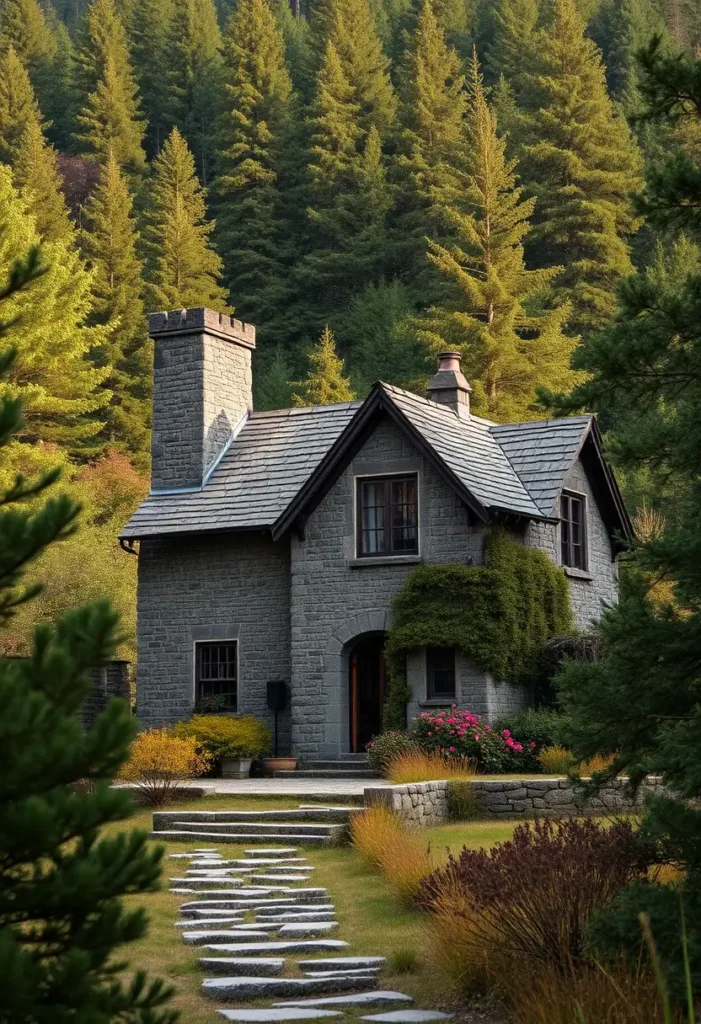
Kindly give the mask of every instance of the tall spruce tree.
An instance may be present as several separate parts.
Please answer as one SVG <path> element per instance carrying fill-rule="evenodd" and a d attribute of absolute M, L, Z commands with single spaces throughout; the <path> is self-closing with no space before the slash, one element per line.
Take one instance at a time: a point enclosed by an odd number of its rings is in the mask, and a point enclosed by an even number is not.
<path fill-rule="evenodd" d="M 62 240 L 71 242 L 73 232 L 60 188 L 61 184 L 55 151 L 47 144 L 43 134 L 41 118 L 27 71 L 11 46 L 0 63 L 0 160 L 12 166 L 14 185 L 20 189 L 29 212 L 34 216 L 37 230 L 44 241 Z"/>
<path fill-rule="evenodd" d="M 606 70 L 606 78 L 610 94 L 613 99 L 624 104 L 626 110 L 634 110 L 639 105 L 637 96 L 638 68 L 636 57 L 638 50 L 647 45 L 653 36 L 663 31 L 664 26 L 658 9 L 651 0 L 603 0 L 588 31 L 601 50 Z"/>
<path fill-rule="evenodd" d="M 36 629 L 28 659 L 4 658 L 0 664 L 0 694 L 5 711 L 0 722 L 0 984 L 3 1019 L 15 1022 L 79 1019 L 105 1024 L 116 1019 L 144 1024 L 175 1024 L 176 1014 L 162 1010 L 172 991 L 160 981 L 150 982 L 141 970 L 128 982 L 118 977 L 124 966 L 114 960 L 119 947 L 145 936 L 146 918 L 142 909 L 125 909 L 119 897 L 153 890 L 158 883 L 162 850 L 149 849 L 145 832 L 106 837 L 101 827 L 128 818 L 133 808 L 129 795 L 110 786 L 112 778 L 126 758 L 136 727 L 125 701 L 113 701 L 89 730 L 82 729 L 79 712 L 91 689 L 90 673 L 115 655 L 117 617 L 106 602 L 74 610 Z M 79 509 L 66 495 L 45 499 L 58 474 L 55 469 L 38 479 L 15 478 L 0 495 L 0 619 L 5 630 L 19 608 L 27 605 L 42 588 L 27 584 L 27 569 L 56 543 L 74 532 Z M 3 466 L 12 461 L 13 435 L 21 430 L 22 404 L 0 382 L 0 442 Z M 33 293 L 31 262 L 16 267 L 0 293 L 4 308 L 26 285 L 29 310 L 40 301 Z M 6 351 L 0 361 L 0 381 L 12 372 L 13 353 Z M 21 323 L 0 332 L 21 349 Z"/>
<path fill-rule="evenodd" d="M 88 456 L 100 446 L 95 439 L 101 428 L 99 414 L 109 400 L 109 392 L 104 389 L 106 370 L 94 367 L 87 357 L 92 350 L 106 346 L 110 328 L 90 326 L 86 324 L 92 309 L 91 276 L 74 247 L 61 240 L 43 243 L 42 252 L 46 271 L 34 284 L 30 292 L 20 292 L 5 303 L 7 319 L 17 318 L 19 326 L 15 332 L 16 359 L 6 379 L 0 386 L 0 396 L 19 398 L 24 406 L 24 424 L 7 453 L 5 467 L 42 465 L 44 445 L 55 443 L 77 456 Z M 0 222 L 3 226 L 0 242 L 0 279 L 7 279 L 19 253 L 26 252 L 40 241 L 33 217 L 27 211 L 25 203 L 13 185 L 9 168 L 0 166 Z"/>
<path fill-rule="evenodd" d="M 224 258 L 224 281 L 240 315 L 262 327 L 272 319 L 285 300 L 289 272 L 284 265 L 287 243 L 279 181 L 283 145 L 289 134 L 289 107 L 291 84 L 285 61 L 284 43 L 266 0 L 239 0 L 238 8 L 228 23 L 225 39 L 225 107 L 219 122 L 216 183 L 218 247 Z"/>
<path fill-rule="evenodd" d="M 91 352 L 91 357 L 97 366 L 107 368 L 109 374 L 104 382 L 112 394 L 110 405 L 105 411 L 104 435 L 110 442 L 119 444 L 146 460 L 148 441 L 151 353 L 144 317 L 142 267 L 137 255 L 138 236 L 132 211 L 132 197 L 115 158 L 111 156 L 101 169 L 100 178 L 86 205 L 85 224 L 80 236 L 81 249 L 93 272 L 92 293 L 94 300 L 90 322 L 99 325 L 116 324 L 102 347 Z"/>
<path fill-rule="evenodd" d="M 318 93 L 318 76 L 323 75 L 327 57 L 327 44 L 332 44 L 349 88 L 352 102 L 357 105 L 357 119 L 363 138 L 373 126 L 383 138 L 394 121 L 396 110 L 396 99 L 389 76 L 389 61 L 382 48 L 368 0 L 319 0 L 312 9 L 311 26 L 311 45 L 312 67 L 317 76 L 313 91 Z"/>
<path fill-rule="evenodd" d="M 105 163 L 111 152 L 121 167 L 131 171 L 138 171 L 143 168 L 144 156 L 142 145 L 144 126 L 140 118 L 138 92 L 130 62 L 126 34 L 114 0 L 93 0 L 87 12 L 76 52 L 74 85 L 79 98 L 79 111 L 77 119 L 76 143 L 81 153 L 96 157 Z"/>
<path fill-rule="evenodd" d="M 401 127 L 398 142 L 399 152 L 395 162 L 398 191 L 396 218 L 400 270 L 414 282 L 422 303 L 429 302 L 431 277 L 425 257 L 427 236 L 435 242 L 444 237 L 446 225 L 442 210 L 460 187 L 459 174 L 465 163 L 465 139 L 463 127 L 466 99 L 463 89 L 464 78 L 457 53 L 446 44 L 444 34 L 436 20 L 432 0 L 423 0 L 422 8 L 410 45 L 402 72 L 399 119 Z"/>
<path fill-rule="evenodd" d="M 205 195 L 197 177 L 193 155 L 178 130 L 174 129 L 153 164 L 153 176 L 149 184 L 149 200 L 145 215 L 144 246 L 146 255 L 147 301 L 149 309 L 170 309 L 207 306 L 224 311 L 228 310 L 225 290 L 221 285 L 222 261 L 209 243 L 214 224 L 206 219 Z"/>
<path fill-rule="evenodd" d="M 656 863 L 676 865 L 674 873 L 635 884 L 618 893 L 611 907 L 594 922 L 592 933 L 597 957 L 626 953 L 632 963 L 640 962 L 640 913 L 647 913 L 665 981 L 673 1001 L 687 1006 L 686 964 L 693 1001 L 701 992 L 701 811 L 699 804 L 701 749 L 697 740 L 701 726 L 701 533 L 699 526 L 701 490 L 701 251 L 678 233 L 688 215 L 689 235 L 696 233 L 701 192 L 701 165 L 696 166 L 695 208 L 690 202 L 689 179 L 679 175 L 675 154 L 668 158 L 666 188 L 655 203 L 655 226 L 672 229 L 678 238 L 655 264 L 630 278 L 619 289 L 620 304 L 612 323 L 577 352 L 577 362 L 588 376 L 566 407 L 600 410 L 613 425 L 614 454 L 620 466 L 652 472 L 655 482 L 675 481 L 675 499 L 660 531 L 639 540 L 623 576 L 620 603 L 606 612 L 599 628 L 603 655 L 597 663 L 568 663 L 560 681 L 560 695 L 572 723 L 570 742 L 577 758 L 587 759 L 597 752 L 615 755 L 597 781 L 603 784 L 622 773 L 636 789 L 648 775 L 660 776 L 663 786 L 645 806 L 641 832 L 655 844 Z M 653 53 L 641 75 L 651 114 L 664 120 L 701 121 L 701 61 Z M 666 594 L 653 585 L 660 580 L 666 582 Z"/>
<path fill-rule="evenodd" d="M 626 238 L 636 227 L 629 196 L 638 183 L 639 157 L 624 119 L 616 114 L 606 88 L 605 73 L 597 47 L 584 33 L 584 25 L 573 0 L 556 0 L 551 23 L 537 34 L 533 69 L 523 75 L 526 108 L 529 115 L 518 152 L 521 177 L 538 201 L 526 251 L 531 263 L 541 267 L 560 265 L 565 268 L 554 284 L 556 299 L 571 302 L 570 330 L 575 333 L 599 329 L 615 309 L 614 283 L 632 270 Z"/>
<path fill-rule="evenodd" d="M 332 43 L 328 41 L 325 60 L 318 78 L 317 93 L 312 111 L 307 214 L 310 248 L 299 269 L 300 287 L 304 290 L 309 329 L 317 330 L 344 309 L 349 299 L 382 274 L 388 260 L 386 221 L 392 198 L 384 170 L 379 133 L 373 127 L 364 139 L 358 104 L 354 101 L 354 91 L 344 73 L 342 63 Z"/>
<path fill-rule="evenodd" d="M 35 76 L 37 80 L 36 91 L 42 114 L 46 121 L 45 132 L 48 140 L 62 153 L 70 150 L 75 129 L 76 99 L 73 87 L 73 73 L 74 55 L 72 39 L 65 24 L 54 17 L 52 27 L 55 43 L 55 51 L 51 59 L 38 70 Z"/>
<path fill-rule="evenodd" d="M 221 37 L 214 0 L 174 0 L 174 12 L 171 20 L 163 70 L 167 87 L 169 120 L 186 140 L 195 158 L 197 171 L 203 184 L 207 184 L 211 176 L 214 150 L 215 123 L 221 104 L 222 76 Z"/>
<path fill-rule="evenodd" d="M 0 6 L 0 52 L 12 46 L 33 77 L 35 71 L 51 59 L 55 50 L 55 42 L 45 16 L 44 11 L 38 0 L 4 0 Z"/>
<path fill-rule="evenodd" d="M 147 126 L 146 145 L 148 154 L 151 158 L 158 153 L 173 124 L 169 110 L 168 79 L 164 72 L 167 60 L 171 26 L 175 11 L 175 0 L 140 0 L 132 12 L 129 24 L 129 37 L 131 60 L 138 84 L 142 109 Z"/>
<path fill-rule="evenodd" d="M 489 10 L 489 40 L 486 47 L 485 68 L 490 81 L 497 82 L 503 76 L 512 88 L 516 89 L 520 83 L 520 75 L 528 69 L 533 53 L 533 42 L 539 15 L 537 0 L 496 0 Z"/>
<path fill-rule="evenodd" d="M 538 300 L 555 276 L 556 270 L 525 270 L 523 245 L 536 200 L 523 198 L 515 182 L 515 161 L 505 158 L 505 141 L 498 136 L 496 119 L 487 102 L 477 60 L 473 54 L 467 79 L 468 105 L 466 122 L 470 155 L 462 196 L 445 212 L 452 220 L 456 241 L 447 248 L 429 241 L 429 258 L 448 284 L 448 297 L 442 305 L 433 307 L 419 324 L 420 337 L 434 351 L 454 347 L 463 353 L 465 372 L 473 388 L 475 411 L 500 421 L 533 417 L 537 385 L 564 388 L 575 380 L 568 367 L 573 344 L 561 331 L 567 308 L 539 309 Z"/>
<path fill-rule="evenodd" d="M 337 353 L 333 334 L 327 325 L 324 329 L 319 342 L 309 353 L 310 368 L 307 377 L 302 381 L 294 382 L 292 386 L 297 389 L 292 396 L 293 406 L 329 405 L 351 401 L 355 398 L 350 382 L 344 375 L 344 363 Z"/>

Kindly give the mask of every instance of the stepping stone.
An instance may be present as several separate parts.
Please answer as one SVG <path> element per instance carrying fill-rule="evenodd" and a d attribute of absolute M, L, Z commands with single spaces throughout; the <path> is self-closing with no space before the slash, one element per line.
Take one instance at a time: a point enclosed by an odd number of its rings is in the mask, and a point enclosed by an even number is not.
<path fill-rule="evenodd" d="M 250 941 L 254 942 L 267 939 L 267 934 L 263 931 L 255 931 L 251 929 L 250 931 L 216 930 L 195 931 L 182 933 L 183 940 L 186 944 L 195 945 L 207 945 L 212 948 L 210 944 L 220 941 L 224 942 L 230 940 L 242 943 Z"/>
<path fill-rule="evenodd" d="M 225 886 L 232 888 L 244 886 L 243 879 L 234 877 L 230 878 L 207 875 L 209 876 L 203 877 L 170 878 L 169 883 L 173 886 L 183 885 L 193 889 L 206 889 L 213 884 Z"/>
<path fill-rule="evenodd" d="M 386 957 L 356 956 L 354 957 L 337 957 L 322 959 L 296 961 L 302 971 L 326 971 L 347 968 L 381 968 L 386 962 Z"/>
<path fill-rule="evenodd" d="M 221 854 L 213 850 L 211 852 L 201 851 L 195 851 L 172 854 L 169 855 L 169 859 L 200 859 L 204 860 L 208 863 L 221 860 Z"/>
<path fill-rule="evenodd" d="M 206 979 L 202 984 L 201 991 L 207 998 L 219 1000 L 236 1000 L 266 998 L 309 993 L 321 993 L 340 990 L 351 990 L 365 987 L 374 980 L 368 977 L 339 979 L 307 978 L 256 978 L 242 976 L 234 977 Z"/>
<path fill-rule="evenodd" d="M 328 997 L 317 999 L 293 1001 L 273 1004 L 277 1006 L 345 1006 L 384 1005 L 390 1003 L 408 1003 L 413 1002 L 412 997 L 395 991 L 379 990 L 352 994 L 344 996 Z"/>
<path fill-rule="evenodd" d="M 330 979 L 356 976 L 357 977 L 375 976 L 380 973 L 381 968 L 377 967 L 369 968 L 334 971 L 305 972 L 305 977 L 321 977 Z"/>
<path fill-rule="evenodd" d="M 219 869 L 207 868 L 191 868 L 186 871 L 186 878 L 204 877 L 215 879 L 233 877 L 240 875 L 251 876 L 255 870 L 251 868 L 223 868 Z"/>
<path fill-rule="evenodd" d="M 232 917 L 233 916 L 220 917 L 216 917 L 209 919 L 199 919 L 195 922 L 191 919 L 187 919 L 174 922 L 174 927 L 193 929 L 193 925 L 196 923 L 198 927 L 202 927 L 215 926 L 220 927 L 223 925 L 243 923 L 243 915 Z"/>
<path fill-rule="evenodd" d="M 284 922 L 322 922 L 335 920 L 335 913 L 333 909 L 328 911 L 290 911 L 282 914 L 260 913 L 256 915 L 256 922 L 260 923 L 277 921 Z"/>
<path fill-rule="evenodd" d="M 302 936 L 309 935 L 320 935 L 330 933 L 338 928 L 338 922 L 334 920 L 323 922 L 301 922 L 285 923 L 280 927 L 279 934 L 281 938 Z"/>
<path fill-rule="evenodd" d="M 342 940 L 302 939 L 297 941 L 263 941 L 214 944 L 206 946 L 207 951 L 217 954 L 227 954 L 235 957 L 270 953 L 275 954 L 318 953 L 337 951 L 347 947 L 348 943 Z"/>
<path fill-rule="evenodd" d="M 218 1013 L 226 1019 L 237 1024 L 284 1024 L 282 1022 L 316 1020 L 322 1018 L 341 1016 L 340 1011 L 332 1011 L 311 1008 L 304 1010 L 295 1008 L 283 1009 L 264 1009 L 219 1010 Z"/>
<path fill-rule="evenodd" d="M 273 906 L 263 911 L 265 915 L 271 917 L 278 916 L 282 916 L 289 913 L 301 914 L 311 914 L 334 913 L 335 909 L 333 904 L 328 903 L 324 904 L 315 904 L 306 908 L 303 906 Z"/>
<path fill-rule="evenodd" d="M 229 975 L 244 974 L 250 976 L 277 976 L 281 974 L 285 963 L 284 958 L 220 958 L 206 957 L 198 959 L 198 964 L 201 970 Z"/>
<path fill-rule="evenodd" d="M 258 857 L 253 859 L 242 859 L 222 860 L 222 863 L 228 866 L 236 866 L 258 868 L 265 866 L 285 867 L 289 865 L 297 865 L 301 867 L 307 866 L 306 858 L 300 857 L 293 857 L 271 858 Z"/>
<path fill-rule="evenodd" d="M 436 1021 L 453 1019 L 454 1015 L 445 1013 L 438 1011 L 431 1011 L 411 1009 L 392 1011 L 382 1014 L 362 1016 L 360 1019 L 364 1021 L 383 1022 L 387 1024 L 421 1024 Z"/>
<path fill-rule="evenodd" d="M 264 909 L 272 907 L 279 907 L 283 909 L 293 909 L 311 905 L 288 899 L 265 899 L 259 900 L 249 899 L 242 900 L 194 901 L 181 905 L 180 911 L 184 916 L 193 915 L 198 911 L 227 910 L 251 910 Z"/>
<path fill-rule="evenodd" d="M 210 861 L 194 860 L 190 862 L 190 869 L 223 868 L 229 868 L 238 872 L 245 873 L 251 873 L 260 867 L 256 864 L 248 864 L 247 862 L 234 860 L 222 860 L 216 861 Z"/>
<path fill-rule="evenodd" d="M 256 849 L 247 849 L 244 851 L 247 858 L 253 858 L 258 859 L 259 857 L 272 858 L 285 857 L 292 856 L 298 853 L 298 848 L 272 848 L 266 849 L 262 848 Z"/>
<path fill-rule="evenodd" d="M 250 881 L 263 884 L 269 883 L 287 883 L 292 881 L 309 882 L 309 875 L 299 876 L 283 875 L 277 874 L 259 875 L 255 875 L 250 876 Z"/>

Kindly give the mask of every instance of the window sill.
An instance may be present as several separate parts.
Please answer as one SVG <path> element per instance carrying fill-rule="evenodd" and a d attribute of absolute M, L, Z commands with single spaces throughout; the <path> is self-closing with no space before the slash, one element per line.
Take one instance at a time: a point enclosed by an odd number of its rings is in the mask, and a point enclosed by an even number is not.
<path fill-rule="evenodd" d="M 418 701 L 418 707 L 430 707 L 434 708 L 438 707 L 451 708 L 456 702 L 456 697 L 440 699 L 426 699 Z"/>
<path fill-rule="evenodd" d="M 347 566 L 350 568 L 363 568 L 377 566 L 415 564 L 419 564 L 422 560 L 420 555 L 393 555 L 395 556 L 368 557 L 356 558 L 347 560 Z"/>
<path fill-rule="evenodd" d="M 585 581 L 593 581 L 594 577 L 591 573 L 585 570 L 565 566 L 564 569 L 565 574 L 569 577 Z"/>

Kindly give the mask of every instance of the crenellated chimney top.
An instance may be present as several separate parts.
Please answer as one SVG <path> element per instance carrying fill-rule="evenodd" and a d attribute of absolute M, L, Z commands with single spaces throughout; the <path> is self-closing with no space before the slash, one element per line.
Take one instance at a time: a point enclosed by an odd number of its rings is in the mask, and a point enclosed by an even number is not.
<path fill-rule="evenodd" d="M 461 417 L 469 418 L 470 412 L 470 396 L 472 389 L 460 369 L 461 353 L 454 351 L 447 351 L 440 354 L 438 369 L 428 386 L 428 397 L 431 401 L 448 406 Z"/>

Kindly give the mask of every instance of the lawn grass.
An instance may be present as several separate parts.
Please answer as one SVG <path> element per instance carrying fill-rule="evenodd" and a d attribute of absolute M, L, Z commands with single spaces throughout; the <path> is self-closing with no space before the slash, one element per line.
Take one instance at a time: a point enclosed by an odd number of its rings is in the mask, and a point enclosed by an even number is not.
<path fill-rule="evenodd" d="M 335 903 L 339 924 L 338 937 L 350 943 L 343 955 L 381 955 L 387 957 L 390 965 L 381 976 L 382 987 L 402 990 L 415 998 L 417 1007 L 439 1008 L 450 1004 L 451 994 L 426 960 L 427 930 L 421 914 L 402 906 L 378 872 L 362 863 L 352 847 L 299 848 L 314 867 L 311 884 L 328 888 L 330 902 Z M 166 842 L 162 891 L 125 898 L 126 905 L 145 907 L 150 919 L 148 936 L 120 951 L 132 966 L 169 980 L 176 990 L 171 1006 L 180 1010 L 183 1024 L 202 1024 L 215 1021 L 218 1004 L 205 1000 L 200 994 L 201 974 L 197 966 L 198 950 L 183 943 L 174 924 L 178 917 L 178 906 L 187 899 L 167 892 L 167 877 L 180 875 L 184 861 L 167 860 L 167 854 L 188 851 L 194 843 Z M 456 853 L 464 844 L 474 848 L 490 845 L 511 836 L 515 822 L 473 822 L 423 829 L 421 835 L 433 851 L 437 863 L 444 859 L 448 848 Z M 261 797 L 215 796 L 177 804 L 181 810 L 244 810 L 261 808 Z M 105 827 L 105 835 L 136 827 L 151 831 L 151 810 L 139 809 L 129 821 Z M 228 858 L 243 856 L 244 845 L 206 843 Z M 415 961 L 414 973 L 398 973 L 391 968 L 392 959 Z M 291 799 L 265 799 L 266 808 L 295 806 Z M 288 957 L 286 974 L 297 974 L 296 960 L 308 957 Z"/>

